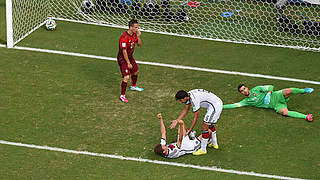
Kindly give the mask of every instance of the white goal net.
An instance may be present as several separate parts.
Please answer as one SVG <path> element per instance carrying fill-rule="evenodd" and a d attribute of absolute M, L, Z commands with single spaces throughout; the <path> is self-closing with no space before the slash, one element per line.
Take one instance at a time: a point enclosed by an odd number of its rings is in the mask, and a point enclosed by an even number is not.
<path fill-rule="evenodd" d="M 7 29 L 7 40 L 8 46 L 12 46 L 12 45 L 17 43 L 42 25 L 48 16 L 49 11 L 48 4 L 47 0 L 6 0 L 6 4 L 7 8 L 6 7 Z"/>
<path fill-rule="evenodd" d="M 297 48 L 320 51 L 320 0 L 209 0 L 197 1 L 165 0 L 12 0 L 12 22 L 14 44 L 38 27 L 50 16 L 55 19 L 68 21 L 127 28 L 127 24 L 130 19 L 135 18 L 139 21 L 139 27 L 144 31 L 199 38 L 214 40 L 242 43 Z"/>

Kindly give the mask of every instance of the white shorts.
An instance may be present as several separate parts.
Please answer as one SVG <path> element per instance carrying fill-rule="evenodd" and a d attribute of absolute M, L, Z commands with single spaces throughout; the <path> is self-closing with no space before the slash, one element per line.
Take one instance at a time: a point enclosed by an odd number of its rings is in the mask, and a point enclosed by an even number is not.
<path fill-rule="evenodd" d="M 185 151 L 187 152 L 185 153 L 192 153 L 199 149 L 200 147 L 200 141 L 196 138 L 192 140 L 193 139 L 190 139 L 188 135 L 187 135 L 183 137 L 181 145 L 181 149 Z"/>
<path fill-rule="evenodd" d="M 222 111 L 222 105 L 223 107 L 222 103 L 220 104 L 214 104 L 214 106 L 210 105 L 207 109 L 206 115 L 204 117 L 204 122 L 208 124 L 213 124 L 217 123 L 218 120 Z"/>

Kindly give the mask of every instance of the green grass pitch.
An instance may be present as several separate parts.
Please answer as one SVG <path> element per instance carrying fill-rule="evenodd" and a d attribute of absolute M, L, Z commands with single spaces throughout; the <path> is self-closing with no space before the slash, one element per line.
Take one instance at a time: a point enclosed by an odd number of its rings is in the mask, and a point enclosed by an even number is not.
<path fill-rule="evenodd" d="M 220 168 L 308 179 L 319 179 L 320 165 L 320 130 L 320 102 L 319 85 L 203 72 L 145 65 L 140 65 L 139 85 L 146 90 L 141 93 L 128 91 L 129 104 L 123 104 L 118 100 L 121 78 L 119 68 L 116 62 L 11 49 L 0 48 L 0 140 L 50 146 L 82 151 L 111 154 L 204 166 L 215 166 Z M 223 111 L 217 127 L 220 150 L 209 150 L 208 155 L 197 157 L 189 155 L 171 161 L 157 156 L 153 152 L 153 146 L 159 142 L 160 132 L 159 123 L 156 114 L 162 112 L 166 126 L 179 115 L 183 105 L 175 101 L 174 96 L 179 89 L 203 88 L 212 91 L 222 99 L 224 103 L 232 103 L 242 99 L 236 88 L 239 83 L 245 83 L 251 87 L 264 84 L 273 84 L 277 90 L 288 87 L 312 87 L 316 89 L 313 94 L 293 95 L 288 104 L 289 109 L 305 113 L 313 113 L 315 122 L 309 123 L 303 120 L 280 116 L 273 111 L 248 107 Z M 309 80 L 320 81 L 320 53 L 288 49 L 217 42 L 168 36 L 142 32 L 143 47 L 136 49 L 135 60 L 165 63 L 242 72 L 263 74 Z M 113 178 L 122 179 L 186 179 L 264 179 L 257 177 L 231 174 L 120 160 L 39 150 L 10 146 L 0 144 L 0 179 L 109 179 Z M 68 23 L 57 21 L 57 30 L 50 32 L 41 27 L 17 45 L 23 46 L 83 53 L 111 57 L 116 57 L 118 38 L 124 30 L 80 24 Z M 4 2 L 0 0 L 0 43 L 5 44 Z M 176 141 L 176 130 L 167 130 L 168 141 Z M 192 119 L 192 112 L 184 120 L 190 126 Z M 194 128 L 200 133 L 200 123 Z M 201 119 L 206 111 L 201 110 Z"/>

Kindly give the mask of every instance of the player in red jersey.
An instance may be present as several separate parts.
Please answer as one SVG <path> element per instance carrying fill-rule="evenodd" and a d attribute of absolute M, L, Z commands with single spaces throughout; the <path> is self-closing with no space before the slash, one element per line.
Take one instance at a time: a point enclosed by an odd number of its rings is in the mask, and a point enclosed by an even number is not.
<path fill-rule="evenodd" d="M 119 49 L 117 59 L 123 79 L 121 85 L 121 91 L 120 100 L 123 102 L 127 103 L 129 101 L 128 100 L 125 95 L 126 91 L 126 88 L 131 74 L 131 80 L 132 80 L 130 88 L 130 90 L 135 91 L 143 91 L 144 89 L 136 86 L 139 70 L 134 58 L 133 57 L 133 56 L 134 51 L 136 43 L 140 48 L 142 46 L 142 42 L 140 37 L 141 33 L 138 28 L 138 21 L 134 19 L 132 19 L 129 23 L 129 29 L 123 33 L 120 37 L 119 42 Z"/>

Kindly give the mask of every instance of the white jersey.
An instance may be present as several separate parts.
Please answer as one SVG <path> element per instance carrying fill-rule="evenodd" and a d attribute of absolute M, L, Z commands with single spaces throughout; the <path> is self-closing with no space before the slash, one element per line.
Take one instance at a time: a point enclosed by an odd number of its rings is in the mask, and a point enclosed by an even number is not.
<path fill-rule="evenodd" d="M 200 148 L 200 141 L 196 138 L 192 140 L 188 137 L 190 136 L 184 136 L 182 140 L 181 146 L 180 148 L 178 147 L 176 141 L 175 143 L 167 144 L 166 145 L 168 149 L 168 155 L 164 157 L 169 158 L 177 158 L 183 155 L 195 152 L 197 150 Z"/>
<path fill-rule="evenodd" d="M 192 103 L 191 104 L 193 108 L 193 112 L 194 112 L 198 111 L 201 107 L 204 108 L 208 108 L 211 106 L 215 107 L 218 106 L 222 106 L 223 103 L 222 103 L 221 99 L 214 94 L 206 90 L 200 89 L 195 89 L 188 92 L 190 96 L 190 100 L 185 103 L 188 104 Z"/>
<path fill-rule="evenodd" d="M 201 89 L 195 89 L 188 92 L 190 96 L 190 100 L 187 101 L 186 104 L 191 104 L 193 108 L 193 112 L 194 112 L 198 111 L 201 107 L 203 108 L 207 108 L 207 111 L 203 121 L 208 124 L 216 124 L 219 118 L 222 111 L 222 108 L 223 104 L 220 98 L 218 97 L 214 94 L 208 91 Z"/>

